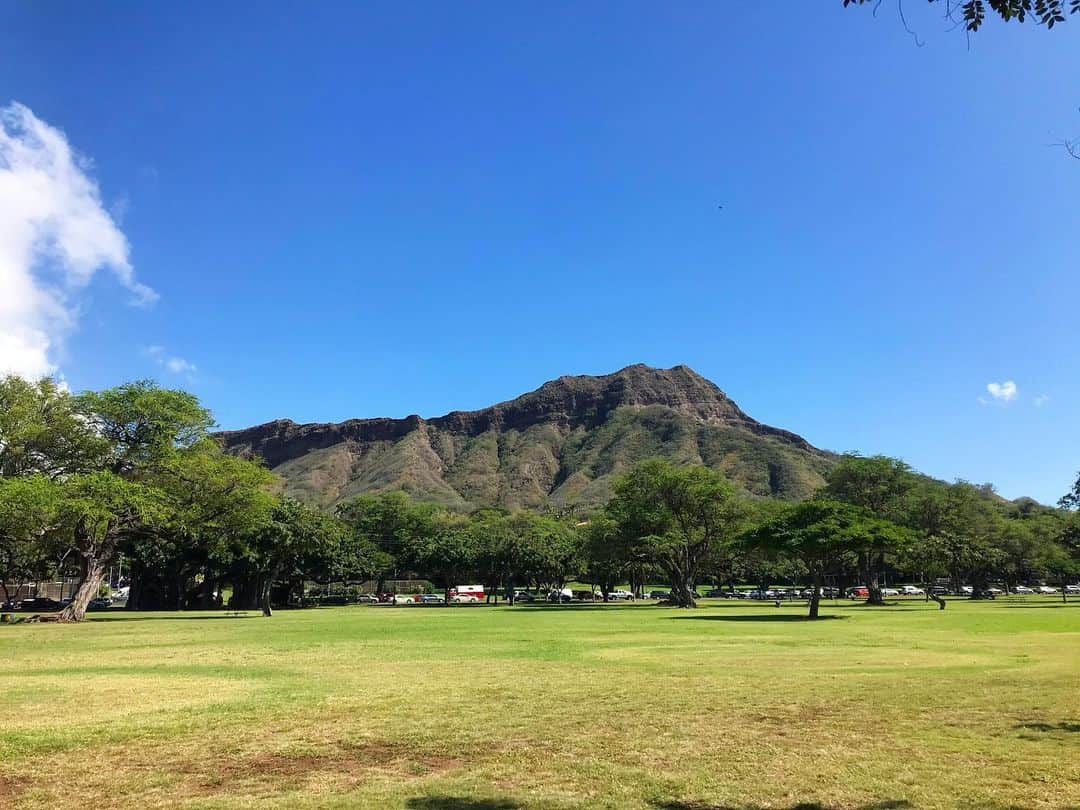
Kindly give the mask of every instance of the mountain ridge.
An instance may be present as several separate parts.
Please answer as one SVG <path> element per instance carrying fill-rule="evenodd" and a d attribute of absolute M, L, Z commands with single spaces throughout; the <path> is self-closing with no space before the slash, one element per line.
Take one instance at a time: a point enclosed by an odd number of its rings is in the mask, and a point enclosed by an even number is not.
<path fill-rule="evenodd" d="M 547 505 L 593 507 L 607 496 L 609 475 L 650 454 L 717 467 L 753 494 L 804 497 L 819 482 L 833 455 L 816 448 L 796 433 L 755 421 L 718 387 L 683 364 L 662 370 L 637 363 L 606 375 L 562 376 L 520 396 L 478 410 L 454 411 L 437 417 L 369 418 L 330 423 L 297 423 L 286 418 L 216 435 L 228 452 L 260 457 L 285 480 L 286 492 L 327 507 L 358 493 L 398 488 L 422 497 L 460 506 L 492 505 L 537 507 Z"/>

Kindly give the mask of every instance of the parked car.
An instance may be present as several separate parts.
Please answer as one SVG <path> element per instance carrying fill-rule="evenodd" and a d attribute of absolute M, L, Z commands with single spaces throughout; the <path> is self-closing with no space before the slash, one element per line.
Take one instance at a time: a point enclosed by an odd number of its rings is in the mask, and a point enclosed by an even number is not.
<path fill-rule="evenodd" d="M 853 600 L 856 599 L 869 597 L 869 589 L 864 586 L 857 586 L 848 589 L 847 594 L 848 598 Z"/>
<path fill-rule="evenodd" d="M 914 585 L 903 585 L 900 589 L 901 595 L 908 596 L 924 596 L 926 591 L 922 588 Z"/>
<path fill-rule="evenodd" d="M 882 595 L 885 596 L 895 597 L 900 595 L 900 591 L 895 588 L 884 587 L 881 590 Z"/>
<path fill-rule="evenodd" d="M 615 600 L 633 601 L 635 599 L 635 595 L 631 591 L 620 589 L 609 592 L 609 598 Z"/>
<path fill-rule="evenodd" d="M 89 601 L 88 606 L 87 605 L 88 610 L 101 610 L 108 609 L 113 604 L 113 600 L 109 597 L 99 597 Z"/>
<path fill-rule="evenodd" d="M 378 604 L 380 601 L 378 597 L 372 594 L 363 593 L 358 595 L 356 600 L 358 604 Z"/>
<path fill-rule="evenodd" d="M 652 599 L 665 600 L 670 599 L 670 593 L 666 591 L 654 590 L 649 593 L 648 598 Z"/>
<path fill-rule="evenodd" d="M 561 589 L 552 589 L 548 594 L 547 599 L 549 602 L 560 603 L 567 603 L 573 601 L 573 594 L 571 590 L 567 588 Z"/>
<path fill-rule="evenodd" d="M 444 604 L 444 596 L 437 594 L 421 594 L 419 600 L 421 604 Z"/>
<path fill-rule="evenodd" d="M 596 600 L 597 596 L 595 592 L 588 590 L 572 590 L 572 598 L 578 601 L 592 601 Z"/>
<path fill-rule="evenodd" d="M 1037 593 L 1049 595 L 1058 593 L 1058 589 L 1051 586 L 1041 585 L 1036 588 Z"/>
<path fill-rule="evenodd" d="M 1080 594 L 1080 585 L 1066 585 L 1064 588 L 1066 594 L 1071 594 L 1075 595 Z"/>
<path fill-rule="evenodd" d="M 932 595 L 939 596 L 945 596 L 951 594 L 950 590 L 944 586 L 938 585 L 932 587 L 931 591 Z"/>
<path fill-rule="evenodd" d="M 54 599 L 46 597 L 32 597 L 21 601 L 20 606 L 20 610 L 41 611 L 58 611 L 63 607 L 61 603 Z"/>
<path fill-rule="evenodd" d="M 527 591 L 515 591 L 513 598 L 515 602 L 534 602 L 536 597 L 531 593 Z"/>
<path fill-rule="evenodd" d="M 1013 593 L 1020 595 L 1028 595 L 1036 593 L 1032 588 L 1022 585 L 1018 585 L 1013 588 Z"/>
<path fill-rule="evenodd" d="M 703 594 L 707 598 L 729 598 L 729 593 L 721 589 L 712 589 Z"/>
<path fill-rule="evenodd" d="M 395 594 L 393 597 L 393 604 L 398 605 L 403 605 L 416 604 L 418 599 L 418 595 L 410 594 Z"/>
<path fill-rule="evenodd" d="M 450 597 L 451 603 L 458 604 L 475 604 L 480 602 L 480 598 L 475 595 L 470 593 L 457 593 Z"/>

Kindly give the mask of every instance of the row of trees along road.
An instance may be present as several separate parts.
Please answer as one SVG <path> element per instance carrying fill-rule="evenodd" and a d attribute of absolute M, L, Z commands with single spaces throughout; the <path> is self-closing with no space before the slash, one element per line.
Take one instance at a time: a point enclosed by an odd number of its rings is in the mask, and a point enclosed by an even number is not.
<path fill-rule="evenodd" d="M 803 582 L 819 587 L 827 579 L 868 585 L 870 605 L 883 603 L 882 577 L 928 583 L 944 578 L 973 585 L 976 595 L 991 582 L 1064 581 L 1080 573 L 1080 480 L 1056 510 L 1030 501 L 1006 502 L 985 485 L 949 484 L 923 477 L 895 458 L 841 456 L 817 498 L 797 504 L 747 497 L 712 469 L 649 459 L 616 478 L 606 507 L 574 517 L 484 508 L 465 514 L 395 492 L 361 496 L 327 514 L 279 495 L 281 483 L 259 463 L 224 454 L 209 433 L 213 418 L 192 395 L 143 382 L 74 395 L 47 379 L 34 383 L 10 376 L 0 382 L 0 591 L 10 600 L 21 585 L 74 574 L 81 583 L 61 618 L 78 621 L 101 590 L 107 567 L 122 553 L 131 577 L 129 609 L 186 609 L 218 606 L 227 592 L 231 608 L 272 610 L 272 605 L 303 604 L 306 584 L 374 580 L 380 593 L 386 580 L 425 577 L 444 590 L 466 581 L 480 581 L 491 594 L 523 587 L 561 587 L 572 579 L 592 582 L 605 596 L 620 584 L 669 583 L 673 604 L 693 607 L 699 584 Z M 813 598 L 809 615 L 817 616 L 819 598 Z"/>

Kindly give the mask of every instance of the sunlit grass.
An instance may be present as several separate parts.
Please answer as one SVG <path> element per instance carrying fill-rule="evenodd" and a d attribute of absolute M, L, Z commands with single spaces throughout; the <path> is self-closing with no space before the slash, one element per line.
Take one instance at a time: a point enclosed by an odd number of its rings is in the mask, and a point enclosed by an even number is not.
<path fill-rule="evenodd" d="M 1064 807 L 1080 804 L 1080 607 L 1031 598 L 983 603 L 952 602 L 944 613 L 920 601 L 881 609 L 831 602 L 825 612 L 838 618 L 812 624 L 800 619 L 804 606 L 721 602 L 692 612 L 646 605 L 490 608 L 342 608 L 279 613 L 270 619 L 114 613 L 81 626 L 23 625 L 0 628 L 0 801 L 16 807 L 55 807 L 69 804 L 216 807 L 391 807 L 496 810 L 517 807 L 708 808 L 735 807 Z"/>

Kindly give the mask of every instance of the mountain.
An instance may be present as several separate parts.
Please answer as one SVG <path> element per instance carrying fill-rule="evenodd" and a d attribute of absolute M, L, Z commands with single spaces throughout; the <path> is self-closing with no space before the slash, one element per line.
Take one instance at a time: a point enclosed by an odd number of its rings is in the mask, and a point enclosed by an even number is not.
<path fill-rule="evenodd" d="M 664 370 L 636 364 L 605 376 L 563 376 L 515 399 L 475 411 L 457 411 L 428 420 L 421 417 L 354 419 L 339 423 L 298 424 L 286 419 L 216 435 L 230 453 L 261 458 L 283 479 L 286 494 L 327 508 L 364 492 L 404 490 L 417 497 L 459 507 L 488 505 L 590 509 L 609 497 L 611 476 L 648 457 L 661 456 L 676 462 L 704 464 L 721 471 L 750 494 L 791 499 L 805 498 L 819 486 L 834 457 L 794 433 L 759 423 L 746 414 L 714 384 L 684 365 Z"/>

